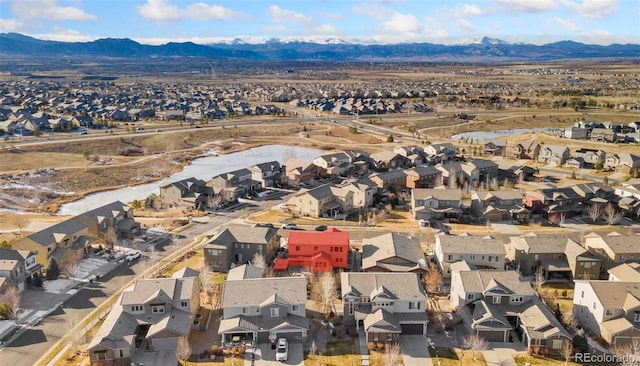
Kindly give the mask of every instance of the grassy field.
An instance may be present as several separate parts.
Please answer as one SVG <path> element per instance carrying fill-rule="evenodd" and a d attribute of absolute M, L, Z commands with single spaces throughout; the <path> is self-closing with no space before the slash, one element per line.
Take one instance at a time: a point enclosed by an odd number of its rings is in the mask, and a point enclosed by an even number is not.
<path fill-rule="evenodd" d="M 481 352 L 476 352 L 476 360 L 473 359 L 473 355 L 471 351 L 464 351 L 464 353 L 459 349 L 454 349 L 442 347 L 438 347 L 434 348 L 430 348 L 429 351 L 434 364 L 434 365 L 438 365 L 438 361 L 440 366 L 452 366 L 469 365 L 486 366 L 487 364 Z"/>
<path fill-rule="evenodd" d="M 354 340 L 344 340 L 346 341 L 333 342 L 327 343 L 326 347 L 321 355 L 308 355 L 304 362 L 304 366 L 359 366 L 361 363 L 361 356 L 356 353 L 356 346 Z"/>

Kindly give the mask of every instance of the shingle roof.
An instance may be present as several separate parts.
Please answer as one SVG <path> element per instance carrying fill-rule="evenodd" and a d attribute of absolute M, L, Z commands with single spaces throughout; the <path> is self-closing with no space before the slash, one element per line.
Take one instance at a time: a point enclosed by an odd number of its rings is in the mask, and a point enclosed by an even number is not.
<path fill-rule="evenodd" d="M 419 261 L 424 265 L 424 256 L 419 239 L 407 237 L 396 233 L 387 233 L 372 238 L 363 240 L 363 251 L 362 255 L 363 269 L 374 267 L 380 261 L 393 257 L 398 257 L 414 263 L 417 265 L 406 269 L 409 271 L 418 267 Z"/>
<path fill-rule="evenodd" d="M 76 233 L 81 231 L 87 228 L 88 226 L 74 218 L 71 218 L 64 221 L 29 235 L 27 238 L 39 244 L 46 246 L 59 242 L 56 239 L 55 234 L 67 234 Z"/>
<path fill-rule="evenodd" d="M 223 308 L 250 305 L 256 306 L 266 300 L 273 295 L 277 293 L 280 298 L 289 303 L 296 304 L 302 304 L 306 303 L 307 296 L 306 279 L 302 277 L 278 277 L 276 278 L 267 278 L 247 279 L 240 281 L 225 281 L 225 284 L 221 302 Z"/>
<path fill-rule="evenodd" d="M 205 245 L 205 247 L 216 245 L 223 245 L 227 247 L 235 243 L 268 244 L 271 239 L 277 234 L 277 230 L 272 228 L 264 227 L 249 227 L 241 225 L 228 225 Z"/>
<path fill-rule="evenodd" d="M 400 300 L 424 300 L 426 295 L 416 273 L 380 273 L 370 272 L 366 273 L 346 272 L 341 273 L 341 285 L 343 298 L 350 291 L 354 291 L 363 295 L 368 296 L 376 292 L 379 287 L 384 287 Z"/>
<path fill-rule="evenodd" d="M 443 254 L 463 253 L 476 254 L 498 254 L 502 255 L 506 253 L 504 245 L 501 241 L 496 239 L 476 236 L 466 236 L 444 235 L 440 235 L 436 239 L 440 244 Z"/>
<path fill-rule="evenodd" d="M 529 282 L 522 280 L 517 272 L 511 271 L 487 270 L 480 271 L 475 269 L 474 271 L 468 271 L 460 272 L 463 288 L 466 293 L 483 293 L 497 286 L 504 288 L 513 294 L 524 295 L 536 295 Z"/>
<path fill-rule="evenodd" d="M 600 301 L 604 308 L 619 309 L 623 309 L 625 304 L 628 300 L 629 295 L 637 299 L 640 299 L 640 283 L 636 282 L 601 281 L 595 281 L 588 281 L 594 292 Z"/>

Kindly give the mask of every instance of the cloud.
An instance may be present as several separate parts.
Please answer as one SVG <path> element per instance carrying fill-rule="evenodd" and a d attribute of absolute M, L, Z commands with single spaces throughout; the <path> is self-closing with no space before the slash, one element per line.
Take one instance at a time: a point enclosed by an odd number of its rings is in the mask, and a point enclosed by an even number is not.
<path fill-rule="evenodd" d="M 505 8 L 511 13 L 534 12 L 544 12 L 555 9 L 559 6 L 556 0 L 494 0 L 495 4 Z"/>
<path fill-rule="evenodd" d="M 485 7 L 487 8 L 482 8 L 475 4 L 464 4 L 455 8 L 453 13 L 459 16 L 469 17 L 472 16 L 481 16 L 491 14 L 497 10 L 495 6 Z"/>
<path fill-rule="evenodd" d="M 576 32 L 580 30 L 580 28 L 576 23 L 557 17 L 552 18 L 552 22 L 562 27 L 563 28 L 573 32 Z"/>
<path fill-rule="evenodd" d="M 566 7 L 566 8 L 575 12 L 586 18 L 593 18 L 591 19 L 604 18 L 610 16 L 618 10 L 618 0 L 583 0 L 581 2 L 566 0 L 560 0 L 561 4 Z"/>
<path fill-rule="evenodd" d="M 381 22 L 384 30 L 390 32 L 399 32 L 418 33 L 424 31 L 424 26 L 416 16 L 410 13 L 401 13 L 393 10 L 387 7 L 377 5 L 361 6 L 352 6 L 353 13 L 367 16 Z"/>
<path fill-rule="evenodd" d="M 23 30 L 25 25 L 23 21 L 19 19 L 11 18 L 10 19 L 0 18 L 0 32 L 18 32 Z"/>
<path fill-rule="evenodd" d="M 313 19 L 309 18 L 303 14 L 294 12 L 290 10 L 281 8 L 276 5 L 272 5 L 268 8 L 268 12 L 274 22 L 279 23 L 291 22 L 293 23 L 310 25 L 315 23 Z"/>
<path fill-rule="evenodd" d="M 183 9 L 164 0 L 147 0 L 146 3 L 138 8 L 138 13 L 146 19 L 154 21 L 175 21 L 184 19 L 201 20 L 226 20 L 244 18 L 248 18 L 247 14 L 233 10 L 217 5 L 209 5 L 202 2 L 192 3 L 188 5 Z"/>
<path fill-rule="evenodd" d="M 463 30 L 469 33 L 474 33 L 475 31 L 475 26 L 470 22 L 464 19 L 460 19 L 459 21 L 458 19 L 457 25 Z"/>
<path fill-rule="evenodd" d="M 69 6 L 60 6 L 57 0 L 31 0 L 27 1 L 23 0 L 9 0 L 8 2 L 13 13 L 20 19 L 36 19 L 59 20 L 79 20 L 83 21 L 94 20 L 98 20 L 97 16 L 87 13 L 83 10 L 77 7 Z"/>

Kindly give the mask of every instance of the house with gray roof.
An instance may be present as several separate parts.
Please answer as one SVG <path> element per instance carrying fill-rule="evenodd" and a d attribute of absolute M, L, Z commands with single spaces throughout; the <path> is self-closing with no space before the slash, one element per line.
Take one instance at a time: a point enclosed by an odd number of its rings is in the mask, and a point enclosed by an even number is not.
<path fill-rule="evenodd" d="M 416 273 L 389 273 L 367 272 L 342 272 L 340 277 L 341 283 L 341 295 L 344 307 L 344 319 L 347 326 L 363 327 L 367 342 L 398 342 L 401 334 L 413 334 L 426 335 L 428 319 L 425 306 L 427 298 L 424 288 Z"/>
<path fill-rule="evenodd" d="M 456 308 L 469 332 L 477 335 L 490 342 L 513 342 L 516 338 L 528 348 L 539 347 L 547 350 L 553 354 L 559 355 L 565 342 L 572 342 L 569 334 L 546 306 L 538 297 L 528 281 L 520 278 L 518 273 L 513 271 L 463 270 L 452 273 L 451 294 L 451 305 Z"/>
<path fill-rule="evenodd" d="M 530 211 L 524 207 L 524 196 L 520 190 L 510 189 L 494 191 L 477 191 L 472 194 L 472 208 L 475 213 L 481 215 L 485 221 L 493 222 L 498 221 L 512 220 L 520 222 L 527 222 L 530 217 Z"/>
<path fill-rule="evenodd" d="M 611 234 L 603 235 L 593 233 L 585 235 L 584 239 L 584 247 L 598 255 L 603 261 L 603 268 L 607 270 L 622 263 L 633 261 L 638 261 L 640 258 L 640 235 L 622 235 L 613 231 Z"/>
<path fill-rule="evenodd" d="M 431 219 L 456 218 L 460 216 L 463 212 L 464 207 L 462 201 L 462 195 L 460 191 L 456 189 L 451 189 L 437 188 L 433 189 L 421 188 L 416 188 L 411 190 L 411 207 L 414 218 L 427 220 Z"/>
<path fill-rule="evenodd" d="M 594 280 L 590 281 L 576 281 L 573 302 L 573 315 L 583 327 L 599 337 L 610 345 L 620 347 L 640 340 L 640 284 L 636 281 L 630 282 Z"/>
<path fill-rule="evenodd" d="M 447 279 L 451 277 L 451 271 L 450 266 L 454 263 L 460 261 L 465 261 L 471 265 L 475 266 L 479 269 L 494 269 L 503 270 L 505 267 L 505 247 L 502 241 L 490 237 L 468 236 L 440 235 L 436 237 L 434 252 L 437 264 L 442 272 L 443 278 Z"/>
<path fill-rule="evenodd" d="M 136 360 L 137 352 L 152 352 L 169 351 L 163 353 L 163 357 L 170 357 L 169 362 L 177 363 L 177 359 L 173 361 L 178 340 L 182 336 L 189 336 L 195 316 L 199 308 L 199 272 L 186 268 L 173 274 L 171 278 L 140 279 L 133 285 L 122 292 L 96 334 L 88 345 L 87 350 L 92 365 L 127 365 Z"/>
<path fill-rule="evenodd" d="M 234 266 L 244 264 L 252 260 L 256 254 L 260 254 L 264 256 L 267 261 L 272 260 L 279 245 L 280 239 L 277 229 L 265 227 L 249 227 L 242 225 L 227 225 L 220 230 L 210 241 L 205 244 L 203 248 L 205 264 L 213 271 L 226 272 Z"/>
<path fill-rule="evenodd" d="M 534 275 L 538 269 L 542 269 L 545 281 L 572 281 L 576 279 L 599 279 L 602 261 L 599 257 L 570 238 L 558 235 L 541 235 L 529 234 L 516 237 L 510 237 L 510 242 L 506 245 L 507 251 L 507 258 L 514 267 L 519 269 L 522 274 L 526 276 Z"/>
<path fill-rule="evenodd" d="M 178 207 L 182 207 L 192 209 L 199 209 L 204 208 L 207 204 L 207 199 L 213 195 L 213 189 L 207 186 L 205 181 L 193 177 L 174 182 L 170 182 L 160 185 L 160 194 L 161 208 Z"/>
<path fill-rule="evenodd" d="M 24 250 L 0 249 L 0 278 L 4 278 L 6 281 L 5 285 L 13 285 L 20 291 L 24 290 L 29 285 L 36 275 L 41 275 L 43 266 L 37 262 L 36 253 Z"/>
<path fill-rule="evenodd" d="M 608 270 L 609 277 L 608 278 L 609 281 L 634 282 L 640 283 L 640 263 L 636 262 L 631 262 L 627 263 L 623 263 Z"/>
<path fill-rule="evenodd" d="M 569 148 L 565 146 L 555 145 L 545 145 L 540 148 L 540 150 L 536 160 L 540 163 L 553 164 L 557 166 L 561 166 L 568 160 L 570 156 L 570 152 Z"/>
<path fill-rule="evenodd" d="M 268 162 L 260 163 L 247 168 L 251 173 L 251 179 L 261 183 L 262 188 L 265 188 L 277 186 L 281 184 L 283 175 L 282 176 L 283 169 L 278 161 L 272 161 Z"/>
<path fill-rule="evenodd" d="M 288 204 L 293 211 L 302 216 L 319 217 L 327 216 L 331 217 L 335 217 L 340 214 L 347 214 L 353 211 L 354 205 L 354 188 L 347 185 L 324 184 L 319 186 L 308 189 L 303 189 L 289 198 Z"/>
<path fill-rule="evenodd" d="M 417 273 L 421 279 L 428 269 L 424 253 L 423 253 L 419 239 L 395 233 L 387 233 L 363 240 L 362 255 L 362 270 L 366 272 L 410 272 Z"/>
<path fill-rule="evenodd" d="M 309 329 L 309 321 L 306 317 L 305 306 L 307 299 L 307 281 L 305 277 L 272 277 L 268 278 L 248 278 L 236 280 L 226 279 L 221 302 L 223 313 L 218 332 L 222 339 L 222 345 L 236 345 L 248 343 L 254 344 L 272 342 L 279 338 L 286 338 L 291 342 L 300 342 L 306 340 Z"/>

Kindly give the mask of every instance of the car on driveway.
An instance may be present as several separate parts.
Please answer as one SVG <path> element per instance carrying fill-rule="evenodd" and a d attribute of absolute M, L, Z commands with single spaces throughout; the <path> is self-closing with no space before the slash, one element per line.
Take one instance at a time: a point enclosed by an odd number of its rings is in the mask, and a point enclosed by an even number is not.
<path fill-rule="evenodd" d="M 288 357 L 288 341 L 284 338 L 280 338 L 277 340 L 276 349 L 276 361 L 286 361 Z"/>
<path fill-rule="evenodd" d="M 297 225 L 293 223 L 286 223 L 282 225 L 282 229 L 296 230 L 297 229 Z"/>
<path fill-rule="evenodd" d="M 126 256 L 126 260 L 129 262 L 133 261 L 141 257 L 141 252 L 140 250 L 136 250 L 131 252 Z"/>
<path fill-rule="evenodd" d="M 285 203 L 280 203 L 278 206 L 278 208 L 283 209 L 287 209 L 288 207 L 289 206 Z"/>

